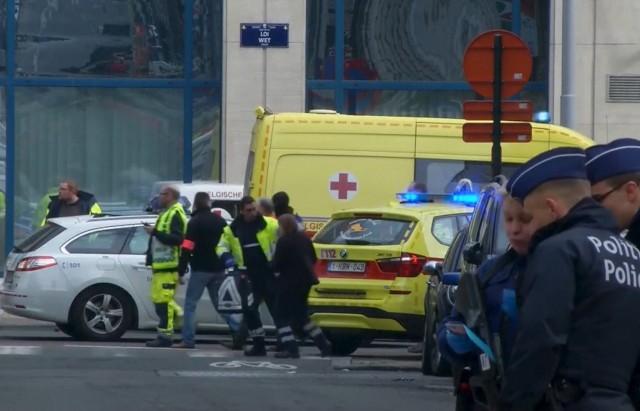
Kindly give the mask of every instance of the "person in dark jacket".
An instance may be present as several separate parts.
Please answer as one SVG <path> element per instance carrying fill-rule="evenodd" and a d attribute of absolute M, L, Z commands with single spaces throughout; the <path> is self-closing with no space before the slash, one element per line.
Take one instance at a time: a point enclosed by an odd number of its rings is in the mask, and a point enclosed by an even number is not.
<path fill-rule="evenodd" d="M 295 218 L 298 225 L 298 230 L 305 231 L 303 219 L 299 216 L 289 204 L 290 200 L 288 195 L 285 191 L 275 193 L 272 197 L 272 201 L 274 209 L 275 217 L 277 218 L 285 214 L 292 214 Z"/>
<path fill-rule="evenodd" d="M 564 147 L 550 150 L 534 157 L 514 172 L 507 184 L 508 194 L 522 202 L 524 211 L 531 216 L 532 239 L 527 266 L 517 284 L 518 331 L 500 392 L 500 411 L 563 408 L 568 411 L 589 410 L 634 410 L 627 392 L 640 351 L 640 284 L 636 267 L 640 259 L 640 250 L 619 235 L 619 229 L 612 214 L 591 198 L 584 151 L 578 148 Z"/>
<path fill-rule="evenodd" d="M 58 194 L 50 196 L 51 200 L 47 207 L 46 214 L 41 225 L 44 226 L 47 220 L 51 218 L 73 216 L 94 214 L 101 214 L 102 212 L 94 195 L 90 193 L 79 190 L 76 183 L 72 180 L 65 180 L 59 183 Z"/>
<path fill-rule="evenodd" d="M 294 334 L 294 329 L 297 333 L 310 335 L 324 356 L 331 354 L 331 345 L 321 331 L 309 318 L 307 310 L 307 300 L 310 289 L 317 281 L 313 267 L 317 259 L 312 242 L 304 233 L 299 230 L 295 216 L 291 214 L 282 214 L 278 220 L 281 235 L 277 242 L 274 255 L 270 265 L 273 271 L 278 274 L 276 282 L 277 286 L 276 313 L 275 320 L 278 334 L 282 342 L 284 350 L 276 353 L 275 358 L 300 358 L 299 349 Z"/>
<path fill-rule="evenodd" d="M 173 345 L 172 348 L 195 348 L 195 314 L 197 305 L 206 287 L 213 305 L 217 308 L 218 290 L 225 277 L 224 264 L 215 253 L 215 249 L 227 224 L 223 218 L 211 212 L 210 207 L 211 201 L 209 195 L 205 192 L 199 192 L 195 194 L 192 216 L 187 225 L 187 230 L 181 246 L 182 250 L 178 271 L 180 277 L 184 276 L 189 264 L 191 271 L 186 293 L 184 312 L 184 324 L 181 331 L 182 341 Z M 241 328 L 239 323 L 234 322 L 229 315 L 222 316 L 227 322 L 232 331 L 235 340 L 240 339 Z"/>
<path fill-rule="evenodd" d="M 522 206 L 504 191 L 501 196 L 504 227 L 510 246 L 509 250 L 502 254 L 483 263 L 478 269 L 478 276 L 482 287 L 487 318 L 491 333 L 499 333 L 505 363 L 508 363 L 509 356 L 516 338 L 517 326 L 517 315 L 515 307 L 515 293 L 516 279 L 526 266 L 526 258 L 531 237 L 530 231 L 528 226 L 530 218 L 523 210 Z M 462 315 L 454 308 L 450 316 L 446 317 L 439 328 L 437 336 L 438 347 L 442 355 L 451 363 L 461 367 L 470 365 L 472 359 L 477 359 L 476 350 L 468 336 L 454 334 L 447 329 L 447 324 L 454 322 L 464 322 Z M 478 362 L 474 360 L 473 365 Z"/>
<path fill-rule="evenodd" d="M 640 160 L 640 141 L 629 138 L 622 138 L 607 144 L 591 146 L 585 150 L 587 171 L 593 199 L 612 212 L 621 230 L 627 230 L 625 238 L 635 246 L 640 248 Z M 636 410 L 640 410 L 640 361 L 637 365 L 630 386 L 629 394 Z"/>

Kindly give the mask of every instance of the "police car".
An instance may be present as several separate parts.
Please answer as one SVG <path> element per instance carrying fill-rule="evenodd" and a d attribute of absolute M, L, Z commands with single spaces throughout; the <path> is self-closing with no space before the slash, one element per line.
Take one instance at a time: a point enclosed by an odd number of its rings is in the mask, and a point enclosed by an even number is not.
<path fill-rule="evenodd" d="M 61 331 L 78 339 L 105 341 L 119 339 L 128 329 L 154 329 L 158 322 L 154 306 L 149 297 L 149 289 L 152 273 L 150 267 L 144 265 L 149 236 L 143 229 L 143 223 L 155 224 L 157 215 L 146 214 L 135 216 L 81 216 L 50 219 L 45 226 L 15 246 L 8 256 L 5 265 L 5 276 L 0 293 L 0 305 L 5 312 L 18 316 L 56 323 Z M 218 314 L 205 293 L 197 308 L 196 319 L 199 325 L 214 329 L 228 330 L 226 323 Z M 184 307 L 186 285 L 180 285 L 176 295 L 176 302 Z M 274 323 L 262 307 L 262 317 L 266 327 Z M 183 279 L 189 280 L 188 272 Z"/>
<path fill-rule="evenodd" d="M 309 297 L 309 307 L 313 319 L 326 333 L 333 345 L 335 355 L 347 355 L 353 352 L 365 341 L 381 337 L 422 338 L 424 322 L 424 297 L 429 276 L 424 273 L 424 268 L 442 260 L 456 233 L 470 221 L 472 209 L 464 204 L 455 204 L 453 200 L 465 202 L 465 194 L 459 194 L 431 202 L 426 194 L 412 193 L 400 193 L 398 197 L 399 201 L 381 208 L 359 208 L 334 212 L 327 224 L 312 238 L 319 259 L 315 270 L 321 282 L 311 290 Z"/>
<path fill-rule="evenodd" d="M 478 196 L 469 226 L 465 229 L 460 231 L 452 243 L 441 265 L 429 268 L 429 272 L 432 276 L 425 297 L 425 319 L 423 340 L 422 371 L 424 375 L 447 375 L 450 371 L 450 366 L 441 356 L 437 348 L 436 339 L 437 326 L 444 317 L 448 316 L 455 301 L 456 281 L 462 272 L 475 271 L 482 262 L 506 251 L 510 245 L 503 226 L 502 209 L 502 204 L 498 197 L 500 187 L 503 177 L 498 177 L 496 181 L 489 184 L 482 189 Z M 448 280 L 443 284 L 442 279 L 446 275 Z"/>

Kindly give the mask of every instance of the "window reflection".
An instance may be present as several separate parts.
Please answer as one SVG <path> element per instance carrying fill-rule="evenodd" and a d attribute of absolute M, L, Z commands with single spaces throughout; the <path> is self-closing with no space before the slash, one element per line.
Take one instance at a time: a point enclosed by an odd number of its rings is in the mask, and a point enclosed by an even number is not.
<path fill-rule="evenodd" d="M 219 93 L 213 89 L 194 89 L 193 94 L 193 116 L 192 175 L 194 180 L 220 180 L 220 151 L 221 117 L 219 99 Z"/>
<path fill-rule="evenodd" d="M 182 2 L 171 0 L 132 0 L 128 1 L 114 0 L 68 1 L 31 0 L 22 3 L 17 16 L 16 72 L 22 75 L 71 75 L 149 77 L 169 78 L 183 76 L 183 52 L 184 34 Z"/>
<path fill-rule="evenodd" d="M 46 195 L 55 192 L 60 179 L 73 178 L 78 182 L 79 188 L 94 194 L 104 212 L 139 213 L 148 201 L 153 183 L 162 180 L 182 180 L 183 142 L 182 138 L 183 106 L 182 89 L 106 89 L 84 88 L 43 88 L 25 87 L 16 89 L 16 167 L 15 218 L 26 231 L 37 228 L 42 219 L 40 208 L 47 206 Z"/>
<path fill-rule="evenodd" d="M 6 71 L 6 44 L 7 40 L 6 25 L 6 1 L 0 1 L 0 74 L 3 75 Z"/>
<path fill-rule="evenodd" d="M 462 61 L 467 45 L 480 33 L 493 29 L 511 30 L 513 26 L 513 0 L 344 0 L 344 10 L 336 10 L 335 0 L 309 0 L 307 37 L 308 79 L 335 79 L 335 35 L 336 13 L 344 12 L 344 25 L 338 32 L 343 33 L 344 49 L 343 75 L 346 80 L 426 81 L 464 81 Z M 548 63 L 548 49 L 543 46 L 549 42 L 549 2 L 530 0 L 519 0 L 521 4 L 520 26 L 523 39 L 528 43 L 534 58 L 534 72 L 531 81 L 547 81 Z"/>
<path fill-rule="evenodd" d="M 222 46 L 222 0 L 194 0 L 193 5 L 193 77 L 197 79 L 211 79 L 218 80 L 221 76 Z"/>

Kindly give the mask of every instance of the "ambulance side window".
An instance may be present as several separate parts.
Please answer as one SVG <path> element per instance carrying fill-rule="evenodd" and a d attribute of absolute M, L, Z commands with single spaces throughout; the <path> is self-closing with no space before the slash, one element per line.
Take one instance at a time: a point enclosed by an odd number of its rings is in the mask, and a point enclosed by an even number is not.
<path fill-rule="evenodd" d="M 463 178 L 467 178 L 471 180 L 473 184 L 473 190 L 478 193 L 485 184 L 489 183 L 493 178 L 491 170 L 491 162 L 455 160 L 415 159 L 415 176 L 414 180 L 426 183 L 428 192 L 434 194 L 449 194 L 454 191 L 459 180 Z M 508 177 L 520 166 L 516 164 L 503 164 L 501 173 Z"/>

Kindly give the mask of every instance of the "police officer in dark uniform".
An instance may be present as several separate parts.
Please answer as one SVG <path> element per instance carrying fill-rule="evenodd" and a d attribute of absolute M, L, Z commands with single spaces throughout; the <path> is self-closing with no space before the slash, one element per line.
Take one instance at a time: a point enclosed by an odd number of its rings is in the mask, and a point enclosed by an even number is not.
<path fill-rule="evenodd" d="M 640 249 L 640 160 L 640 141 L 629 138 L 622 138 L 607 144 L 593 146 L 586 149 L 586 161 L 588 177 L 591 184 L 592 196 L 599 203 L 612 212 L 621 230 L 627 230 L 625 238 Z M 636 367 L 630 388 L 629 394 L 636 410 L 640 410 L 640 362 Z"/>
<path fill-rule="evenodd" d="M 633 410 L 627 391 L 640 349 L 640 270 L 635 269 L 640 261 L 640 251 L 620 236 L 616 222 L 611 213 L 591 198 L 590 184 L 587 178 L 585 154 L 582 149 L 563 147 L 540 154 L 526 163 L 514 173 L 507 184 L 509 194 L 523 203 L 524 211 L 530 214 L 533 235 L 527 268 L 517 281 L 519 328 L 500 393 L 501 410 L 565 409 L 569 411 L 586 410 Z"/>

